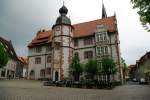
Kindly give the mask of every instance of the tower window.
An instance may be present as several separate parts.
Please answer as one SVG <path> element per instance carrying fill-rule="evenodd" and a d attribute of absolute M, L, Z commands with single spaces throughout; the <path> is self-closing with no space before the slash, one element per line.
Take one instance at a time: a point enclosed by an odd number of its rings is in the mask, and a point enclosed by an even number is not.
<path fill-rule="evenodd" d="M 60 31 L 60 27 L 56 27 L 56 31 Z"/>

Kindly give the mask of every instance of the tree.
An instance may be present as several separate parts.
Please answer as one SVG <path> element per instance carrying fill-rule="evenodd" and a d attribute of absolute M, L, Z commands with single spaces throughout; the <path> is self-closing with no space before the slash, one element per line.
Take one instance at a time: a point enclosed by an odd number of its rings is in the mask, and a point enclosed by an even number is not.
<path fill-rule="evenodd" d="M 113 75 L 114 76 L 117 71 L 116 65 L 113 60 L 114 59 L 105 58 L 103 59 L 102 60 L 102 73 L 107 76 L 107 81 L 110 81 L 110 76 Z"/>
<path fill-rule="evenodd" d="M 77 55 L 74 55 L 73 59 L 72 60 L 71 66 L 72 74 L 74 78 L 75 81 L 79 81 L 79 78 L 83 71 L 82 65 L 81 64 Z"/>
<path fill-rule="evenodd" d="M 85 72 L 89 75 L 91 79 L 94 79 L 94 77 L 98 72 L 97 60 L 92 59 L 88 60 L 88 61 L 85 65 Z"/>
<path fill-rule="evenodd" d="M 122 58 L 121 57 L 121 61 L 123 65 L 123 78 L 125 82 L 125 77 L 127 73 L 127 71 L 128 69 L 124 59 Z"/>
<path fill-rule="evenodd" d="M 0 68 L 1 68 L 6 65 L 8 61 L 8 57 L 6 52 L 5 52 L 4 48 L 0 43 Z"/>
<path fill-rule="evenodd" d="M 131 1 L 134 5 L 133 6 L 134 10 L 135 8 L 139 8 L 139 11 L 136 13 L 138 13 L 140 17 L 140 21 L 141 21 L 143 26 L 144 26 L 146 30 L 150 31 L 150 0 L 131 0 Z"/>

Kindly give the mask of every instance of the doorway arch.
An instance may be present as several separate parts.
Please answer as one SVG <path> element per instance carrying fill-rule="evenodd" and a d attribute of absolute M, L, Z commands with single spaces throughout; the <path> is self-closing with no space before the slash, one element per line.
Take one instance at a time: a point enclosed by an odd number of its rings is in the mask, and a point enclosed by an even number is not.
<path fill-rule="evenodd" d="M 30 73 L 30 79 L 35 79 L 35 74 L 34 70 L 31 70 Z"/>

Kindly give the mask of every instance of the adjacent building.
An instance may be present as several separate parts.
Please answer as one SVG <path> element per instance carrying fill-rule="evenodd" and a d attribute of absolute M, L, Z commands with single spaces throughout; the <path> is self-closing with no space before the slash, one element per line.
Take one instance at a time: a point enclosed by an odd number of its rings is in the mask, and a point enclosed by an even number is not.
<path fill-rule="evenodd" d="M 138 69 L 139 74 L 139 78 L 143 78 L 147 80 L 145 81 L 148 81 L 150 84 L 150 52 L 148 52 L 140 58 L 136 64 L 136 65 Z"/>
<path fill-rule="evenodd" d="M 22 73 L 22 67 L 20 67 L 25 65 L 21 63 L 23 62 L 19 62 L 21 61 L 19 60 L 17 55 L 13 47 L 12 42 L 5 39 L 1 37 L 0 38 L 0 46 L 1 44 L 4 48 L 4 49 L 8 55 L 8 61 L 5 67 L 4 65 L 3 68 L 0 68 L 0 78 L 5 78 L 3 79 L 10 78 L 21 77 Z"/>
<path fill-rule="evenodd" d="M 142 78 L 143 78 L 148 82 L 150 83 L 150 52 L 148 52 L 142 56 L 139 60 L 137 60 L 135 65 L 131 65 L 127 68 L 129 68 L 129 74 L 131 79 L 136 79 L 138 81 Z"/>
<path fill-rule="evenodd" d="M 122 80 L 122 73 L 121 58 L 120 49 L 119 34 L 117 26 L 117 20 L 115 15 L 113 16 L 107 17 L 107 16 L 104 5 L 103 4 L 102 13 L 102 19 L 92 20 L 94 21 L 85 22 L 73 25 L 71 24 L 71 20 L 67 16 L 68 9 L 63 5 L 60 9 L 59 11 L 60 15 L 57 19 L 55 24 L 53 25 L 52 30 L 42 30 L 38 31 L 36 35 L 29 45 L 28 46 L 29 50 L 28 55 L 28 79 L 39 79 L 46 78 L 51 79 L 54 81 L 66 79 L 70 78 L 69 71 L 70 73 L 69 66 L 72 60 L 72 58 L 74 54 L 78 55 L 79 58 L 81 63 L 86 63 L 88 59 L 95 59 L 99 61 L 99 65 L 101 62 L 101 58 L 106 57 L 113 58 L 117 66 L 118 70 L 117 75 L 116 73 L 115 78 L 118 82 Z"/>
<path fill-rule="evenodd" d="M 7 77 L 11 78 L 14 78 L 15 76 L 16 69 L 17 63 L 18 61 L 17 56 L 13 47 L 11 41 L 7 41 L 7 40 L 1 37 L 0 38 L 0 45 L 3 45 L 4 49 L 7 53 L 9 57 L 9 59 L 7 65 L 0 69 L 0 78 L 9 78 Z"/>
<path fill-rule="evenodd" d="M 136 64 L 134 65 L 129 65 L 128 68 L 129 71 L 128 72 L 130 79 L 132 80 L 136 79 L 134 80 L 139 80 L 139 69 Z"/>
<path fill-rule="evenodd" d="M 22 57 L 18 57 L 19 62 L 17 63 L 16 72 L 16 77 L 19 78 L 27 78 L 27 72 L 28 64 L 27 59 Z"/>

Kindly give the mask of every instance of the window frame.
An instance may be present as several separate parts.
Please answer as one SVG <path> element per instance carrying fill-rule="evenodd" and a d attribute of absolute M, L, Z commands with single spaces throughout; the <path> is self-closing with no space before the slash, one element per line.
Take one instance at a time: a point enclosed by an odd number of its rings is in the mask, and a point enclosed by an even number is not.
<path fill-rule="evenodd" d="M 53 56 L 49 55 L 47 57 L 47 63 L 51 63 L 52 61 L 52 57 Z"/>
<path fill-rule="evenodd" d="M 35 60 L 35 64 L 41 64 L 41 57 L 36 57 Z"/>
<path fill-rule="evenodd" d="M 36 53 L 40 53 L 42 51 L 42 47 L 36 47 L 35 49 Z"/>
<path fill-rule="evenodd" d="M 93 43 L 93 38 L 91 37 L 87 38 L 84 38 L 84 45 L 92 45 Z"/>
<path fill-rule="evenodd" d="M 41 69 L 40 72 L 40 76 L 43 77 L 45 76 L 45 69 Z"/>
<path fill-rule="evenodd" d="M 92 59 L 93 57 L 93 51 L 92 50 L 90 51 L 84 51 L 84 59 Z"/>
<path fill-rule="evenodd" d="M 77 47 L 78 47 L 79 43 L 78 41 L 80 40 L 76 39 L 74 41 L 74 46 Z"/>

